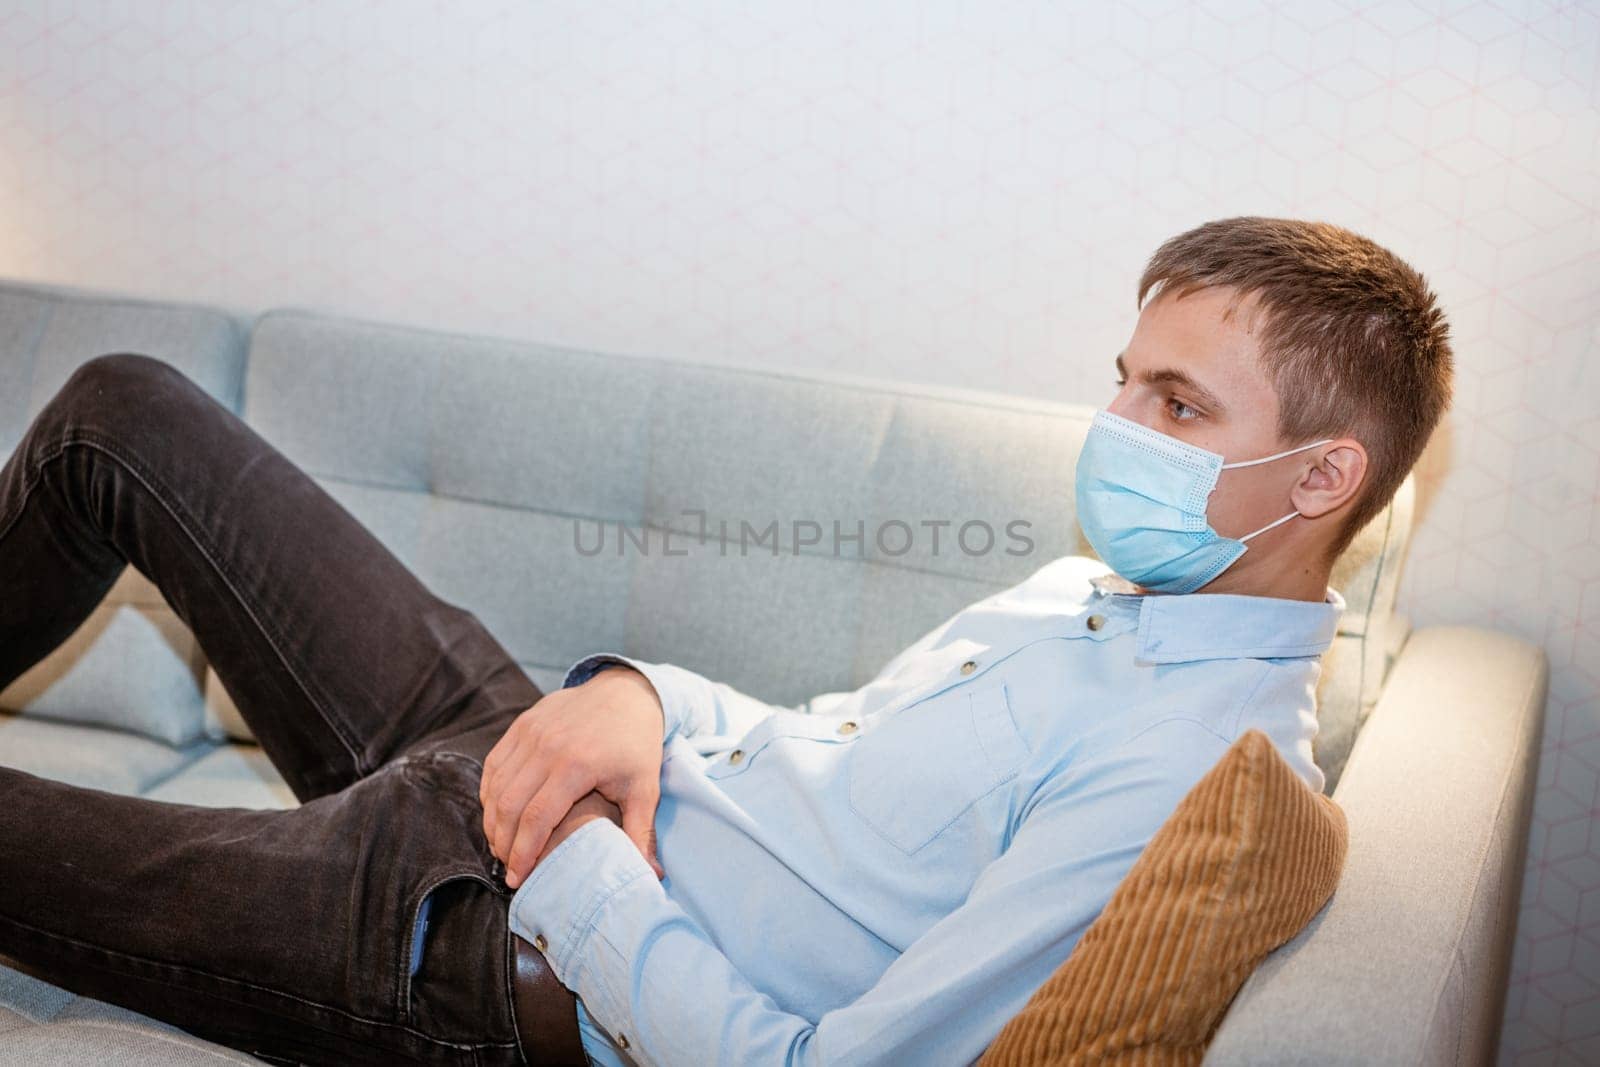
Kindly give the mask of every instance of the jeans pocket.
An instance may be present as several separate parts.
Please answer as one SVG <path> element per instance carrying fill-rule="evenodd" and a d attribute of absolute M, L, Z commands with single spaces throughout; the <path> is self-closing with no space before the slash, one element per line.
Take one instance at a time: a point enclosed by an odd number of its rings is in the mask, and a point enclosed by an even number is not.
<path fill-rule="evenodd" d="M 488 913 L 480 907 L 484 887 L 497 901 L 501 891 L 481 871 L 457 869 L 430 876 L 408 899 L 395 953 L 400 979 L 398 1015 L 407 1025 L 436 1037 L 444 1022 L 439 1016 L 449 1014 L 449 1006 L 420 1003 L 420 989 L 448 989 L 471 998 L 472 974 L 491 976 L 494 945 L 487 937 L 475 943 L 473 935 Z"/>
<path fill-rule="evenodd" d="M 410 809 L 404 851 L 412 857 L 410 885 L 400 898 L 390 947 L 398 975 L 396 1013 L 405 1023 L 433 1036 L 453 1026 L 460 1013 L 459 999 L 467 990 L 486 990 L 493 947 L 481 937 L 506 909 L 503 870 L 491 852 L 482 828 L 482 808 L 477 793 L 480 766 L 475 760 L 449 751 L 401 757 L 402 771 L 415 796 L 427 798 Z"/>

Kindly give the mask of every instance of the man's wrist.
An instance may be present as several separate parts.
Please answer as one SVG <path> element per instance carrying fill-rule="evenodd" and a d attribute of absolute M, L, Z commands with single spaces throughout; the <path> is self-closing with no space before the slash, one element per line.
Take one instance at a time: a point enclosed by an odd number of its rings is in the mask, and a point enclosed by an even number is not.
<path fill-rule="evenodd" d="M 514 932 L 541 948 L 562 982 L 575 990 L 577 974 L 569 969 L 576 960 L 587 958 L 584 949 L 598 913 L 621 888 L 640 879 L 661 891 L 651 869 L 626 834 L 610 820 L 590 819 L 571 833 L 528 877 L 514 894 L 509 906 Z M 546 944 L 540 947 L 539 937 L 543 934 Z"/>
<path fill-rule="evenodd" d="M 570 815 L 563 819 L 551 833 L 543 852 L 535 862 L 535 869 L 541 863 L 565 840 L 585 824 L 596 819 L 603 819 L 607 816 L 591 812 L 583 812 Z"/>
<path fill-rule="evenodd" d="M 658 692 L 648 676 L 643 672 L 629 664 L 611 661 L 588 680 L 593 681 L 604 672 L 610 676 L 601 684 L 618 685 L 627 688 L 640 694 L 642 699 L 658 714 L 664 734 L 666 726 L 665 710 Z M 613 671 L 607 668 L 618 668 Z"/>
<path fill-rule="evenodd" d="M 584 686 L 602 672 L 613 666 L 630 668 L 620 675 L 612 675 L 612 679 L 644 684 L 648 687 L 651 703 L 658 711 L 663 730 L 663 744 L 681 729 L 684 721 L 684 694 L 678 690 L 671 665 L 646 663 L 614 652 L 601 652 L 584 656 L 569 668 L 563 680 L 562 688 L 572 688 Z"/>

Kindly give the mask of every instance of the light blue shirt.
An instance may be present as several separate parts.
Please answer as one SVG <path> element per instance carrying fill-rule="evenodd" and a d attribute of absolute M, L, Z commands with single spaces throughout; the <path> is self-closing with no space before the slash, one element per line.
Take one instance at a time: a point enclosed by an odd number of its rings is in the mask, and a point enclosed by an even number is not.
<path fill-rule="evenodd" d="M 659 693 L 667 725 L 656 828 L 661 881 L 614 822 L 593 819 L 563 841 L 515 892 L 510 917 L 515 934 L 540 944 L 557 978 L 578 994 L 585 1047 L 600 1064 L 953 1064 L 972 1062 L 1069 954 L 1159 826 L 1244 730 L 1260 728 L 1313 791 L 1325 784 L 1312 758 L 1316 682 L 1345 602 L 1331 587 L 1322 602 L 1226 594 L 1140 595 L 1095 559 L 1064 556 L 1021 583 L 971 605 L 919 639 L 854 692 L 821 694 L 796 707 L 773 706 L 683 668 L 605 653 L 578 661 L 564 680 L 577 685 L 608 663 L 629 663 L 644 673 Z"/>

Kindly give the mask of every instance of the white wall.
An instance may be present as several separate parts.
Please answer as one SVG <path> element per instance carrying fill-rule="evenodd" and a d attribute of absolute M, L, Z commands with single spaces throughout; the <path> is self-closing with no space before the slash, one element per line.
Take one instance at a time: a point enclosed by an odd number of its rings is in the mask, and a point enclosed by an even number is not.
<path fill-rule="evenodd" d="M 255 309 L 292 304 L 405 322 L 615 350 L 797 368 L 834 368 L 1102 404 L 1112 394 L 1112 357 L 1133 329 L 1137 273 L 1161 239 L 1210 218 L 1245 213 L 1323 218 L 1364 232 L 1414 263 L 1439 289 L 1456 334 L 1460 399 L 1421 468 L 1421 528 L 1403 584 L 1403 606 L 1418 623 L 1466 622 L 1506 628 L 1545 645 L 1554 670 L 1530 864 L 1509 1003 L 1504 1062 L 1600 1062 L 1600 577 L 1600 17 L 1593 2 L 1146 4 L 873 3 L 430 3 L 417 0 L 0 3 L 0 274 Z"/>

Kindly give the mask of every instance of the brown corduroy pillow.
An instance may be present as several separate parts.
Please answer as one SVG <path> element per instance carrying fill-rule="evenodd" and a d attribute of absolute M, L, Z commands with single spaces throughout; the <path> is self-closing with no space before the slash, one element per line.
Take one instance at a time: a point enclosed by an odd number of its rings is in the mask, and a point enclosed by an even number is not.
<path fill-rule="evenodd" d="M 1196 783 L 1156 833 L 1069 956 L 1002 1031 L 980 1060 L 980 1067 L 1112 1063 L 1162 1065 L 1199 1064 L 1229 1004 L 1247 977 L 1267 954 L 1296 935 L 1332 896 L 1342 872 L 1349 837 L 1344 812 L 1327 796 L 1314 792 L 1289 766 L 1262 731 L 1252 728 L 1239 737 L 1211 770 Z"/>

